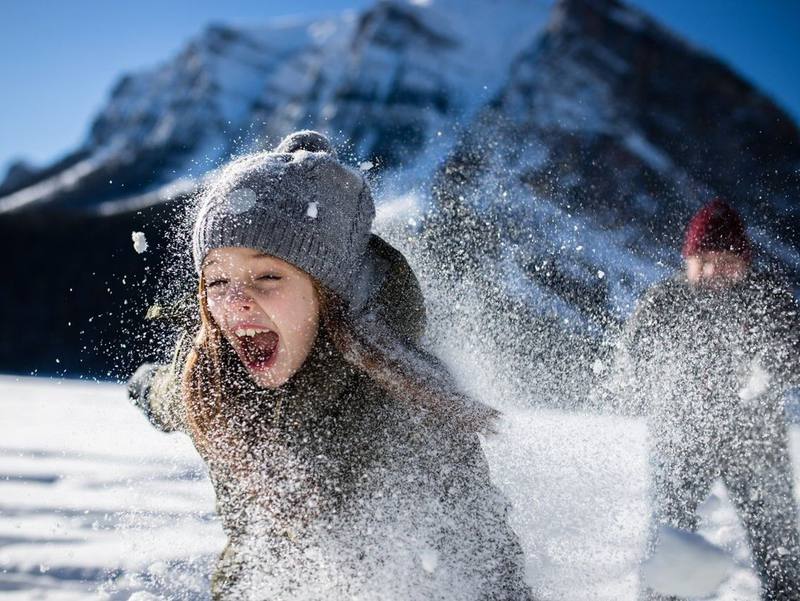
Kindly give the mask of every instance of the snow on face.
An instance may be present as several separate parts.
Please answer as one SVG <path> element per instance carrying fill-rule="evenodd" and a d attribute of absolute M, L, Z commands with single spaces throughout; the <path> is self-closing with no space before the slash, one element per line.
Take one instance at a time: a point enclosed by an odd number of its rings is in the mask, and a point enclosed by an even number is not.
<path fill-rule="evenodd" d="M 319 319 L 319 304 L 312 280 L 307 274 L 286 262 L 253 249 L 225 247 L 211 250 L 205 260 L 203 270 L 208 308 L 214 320 L 233 347 L 257 384 L 266 388 L 277 388 L 290 379 L 301 367 L 310 353 L 317 334 Z"/>

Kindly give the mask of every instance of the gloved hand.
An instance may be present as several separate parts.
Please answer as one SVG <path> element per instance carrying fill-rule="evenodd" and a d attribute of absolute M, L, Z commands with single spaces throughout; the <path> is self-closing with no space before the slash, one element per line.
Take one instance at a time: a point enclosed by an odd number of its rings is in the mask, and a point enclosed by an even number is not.
<path fill-rule="evenodd" d="M 128 381 L 127 386 L 127 391 L 130 402 L 141 410 L 154 427 L 165 432 L 185 431 L 185 425 L 184 412 L 179 393 L 180 380 L 174 371 L 172 365 L 162 365 L 150 363 L 145 363 L 138 368 Z"/>
<path fill-rule="evenodd" d="M 127 382 L 127 388 L 128 398 L 131 403 L 141 409 L 145 414 L 149 421 L 153 421 L 148 397 L 154 376 L 158 368 L 158 364 L 148 363 L 143 363 L 136 371 Z"/>

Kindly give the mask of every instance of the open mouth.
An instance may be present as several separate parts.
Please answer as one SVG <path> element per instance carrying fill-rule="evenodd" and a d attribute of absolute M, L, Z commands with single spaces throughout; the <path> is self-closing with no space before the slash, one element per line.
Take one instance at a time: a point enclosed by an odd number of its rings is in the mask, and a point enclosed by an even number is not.
<path fill-rule="evenodd" d="M 278 353 L 278 347 L 279 337 L 277 333 L 269 330 L 247 329 L 242 328 L 235 331 L 242 358 L 247 367 L 252 370 L 261 370 L 271 367 L 274 363 Z"/>

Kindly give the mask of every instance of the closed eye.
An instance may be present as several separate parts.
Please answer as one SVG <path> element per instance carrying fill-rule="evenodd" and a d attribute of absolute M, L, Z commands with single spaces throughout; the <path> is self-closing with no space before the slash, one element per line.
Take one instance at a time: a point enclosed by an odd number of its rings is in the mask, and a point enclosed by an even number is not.
<path fill-rule="evenodd" d="M 275 281 L 280 280 L 283 278 L 279 275 L 274 274 L 268 273 L 270 274 L 265 274 L 258 277 L 257 279 L 261 281 Z"/>
<path fill-rule="evenodd" d="M 214 280 L 207 283 L 206 286 L 210 288 L 220 286 L 228 283 L 228 280 L 222 279 L 217 279 L 219 280 Z"/>

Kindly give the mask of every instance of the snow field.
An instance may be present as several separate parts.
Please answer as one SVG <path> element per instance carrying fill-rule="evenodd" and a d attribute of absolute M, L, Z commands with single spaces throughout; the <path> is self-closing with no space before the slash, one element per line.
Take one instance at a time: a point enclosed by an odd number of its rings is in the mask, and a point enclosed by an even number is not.
<path fill-rule="evenodd" d="M 209 573 L 225 540 L 214 512 L 213 492 L 191 443 L 183 435 L 158 433 L 125 398 L 124 388 L 117 385 L 2 377 L 0 385 L 0 598 L 14 600 L 133 599 L 207 599 Z M 498 434 L 483 441 L 494 479 L 512 503 L 511 523 L 522 539 L 529 581 L 542 601 L 634 601 L 638 583 L 638 565 L 646 538 L 647 492 L 646 430 L 642 422 L 623 418 L 515 408 L 506 410 Z M 733 553 L 737 566 L 713 601 L 756 601 L 759 584 L 751 570 L 741 528 L 720 486 L 702 506 L 703 537 Z M 795 457 L 800 451 L 800 433 L 793 425 L 792 447 Z"/>
<path fill-rule="evenodd" d="M 3 426 L 0 447 L 0 596 L 4 599 L 127 599 L 134 590 L 148 588 L 168 592 L 178 588 L 176 580 L 191 578 L 186 588 L 200 592 L 207 589 L 206 572 L 225 541 L 222 530 L 214 515 L 213 492 L 194 449 L 186 436 L 161 434 L 152 428 L 136 408 L 127 403 L 123 387 L 105 384 L 2 378 L 0 382 L 0 422 Z"/>

